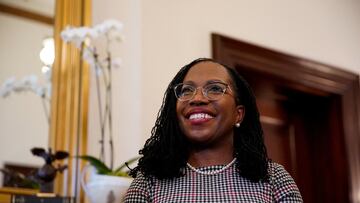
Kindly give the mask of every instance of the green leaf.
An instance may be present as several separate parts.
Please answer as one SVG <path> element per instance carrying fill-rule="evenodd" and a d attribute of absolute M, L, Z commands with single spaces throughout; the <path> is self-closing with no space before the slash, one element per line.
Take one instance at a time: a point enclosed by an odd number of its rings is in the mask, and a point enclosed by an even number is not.
<path fill-rule="evenodd" d="M 138 160 L 140 157 L 136 157 L 134 158 L 133 158 L 127 161 L 119 167 L 116 169 L 114 171 L 115 174 L 120 174 L 125 173 L 126 175 L 123 176 L 127 176 L 128 176 L 127 173 L 122 171 L 126 166 L 127 163 L 128 165 Z M 122 176 L 123 175 L 116 175 L 118 176 Z"/>
<path fill-rule="evenodd" d="M 102 161 L 92 156 L 88 155 L 81 155 L 83 156 L 78 156 L 75 158 L 79 158 L 83 160 L 87 161 L 93 166 L 94 166 L 99 174 L 104 174 L 111 173 L 111 169 L 105 165 Z"/>
<path fill-rule="evenodd" d="M 121 171 L 119 171 L 113 174 L 116 176 L 126 177 L 130 177 L 128 174 L 128 173 Z"/>

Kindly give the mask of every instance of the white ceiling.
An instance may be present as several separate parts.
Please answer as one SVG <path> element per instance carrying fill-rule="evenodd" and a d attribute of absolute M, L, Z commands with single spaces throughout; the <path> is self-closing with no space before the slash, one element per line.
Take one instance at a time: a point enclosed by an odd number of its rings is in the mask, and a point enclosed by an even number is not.
<path fill-rule="evenodd" d="M 55 6 L 55 0 L 0 0 L 0 3 L 26 10 L 49 16 L 54 16 Z"/>

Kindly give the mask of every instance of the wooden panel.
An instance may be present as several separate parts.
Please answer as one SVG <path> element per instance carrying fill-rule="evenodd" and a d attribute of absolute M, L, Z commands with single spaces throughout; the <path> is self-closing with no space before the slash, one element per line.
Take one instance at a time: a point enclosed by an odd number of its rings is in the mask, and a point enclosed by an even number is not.
<path fill-rule="evenodd" d="M 0 192 L 0 203 L 10 203 L 11 201 L 11 195 L 9 194 L 1 194 Z"/>
<path fill-rule="evenodd" d="M 40 190 L 26 189 L 21 188 L 5 187 L 1 187 L 0 190 L 0 194 L 12 194 L 29 195 L 34 195 L 38 193 L 39 191 Z"/>
<path fill-rule="evenodd" d="M 52 73 L 52 85 L 51 112 L 50 139 L 50 145 L 53 150 L 63 150 L 68 151 L 71 157 L 86 153 L 87 135 L 88 95 L 89 81 L 89 69 L 81 58 L 81 54 L 78 48 L 62 41 L 60 35 L 61 31 L 67 26 L 81 26 L 90 25 L 91 13 L 91 0 L 61 0 L 56 2 L 56 12 L 54 37 L 55 41 L 55 60 Z M 57 175 L 55 187 L 55 192 L 60 195 L 80 197 L 80 202 L 83 202 L 83 196 L 79 189 L 79 175 L 80 171 L 83 166 L 77 159 L 67 159 L 68 168 L 65 173 Z"/>
<path fill-rule="evenodd" d="M 265 133 L 264 140 L 265 138 L 265 145 L 266 145 L 269 157 L 275 161 L 275 162 L 279 163 L 284 166 L 287 171 L 291 173 L 292 176 L 294 176 L 295 168 L 293 168 L 292 163 L 293 163 L 292 158 L 293 158 L 292 154 L 293 152 L 291 146 L 292 146 L 291 141 L 291 136 L 289 128 L 289 126 L 285 125 L 281 125 L 266 123 L 262 122 L 263 129 Z"/>
<path fill-rule="evenodd" d="M 279 113 L 279 109 L 270 109 L 274 101 L 261 99 L 262 95 L 271 90 L 276 95 L 278 91 L 288 105 L 283 107 L 290 113 L 285 122 L 295 136 L 290 143 L 295 143 L 296 159 L 296 173 L 295 178 L 303 194 L 305 202 L 360 202 L 360 119 L 360 99 L 359 76 L 336 67 L 283 53 L 219 35 L 213 33 L 212 38 L 214 59 L 237 69 L 241 73 L 250 74 L 255 78 L 252 86 L 263 82 L 258 76 L 260 75 L 273 83 L 275 89 L 267 87 L 260 93 L 256 93 L 260 100 L 259 105 L 262 110 L 261 114 L 269 121 L 278 121 L 283 119 L 275 119 L 267 114 Z M 282 130 L 264 124 L 266 131 L 282 134 Z M 274 137 L 270 138 L 284 143 L 288 140 Z M 289 158 L 279 156 L 281 161 Z M 270 153 L 278 154 L 282 151 L 274 151 Z M 279 144 L 283 147 L 287 148 L 286 144 Z M 285 154 L 287 149 L 281 149 Z M 290 100 L 295 101 L 291 104 Z"/>
<path fill-rule="evenodd" d="M 0 4 L 0 12 L 1 12 L 13 15 L 24 18 L 36 21 L 42 23 L 48 24 L 49 25 L 53 25 L 54 23 L 54 18 L 50 16 L 46 16 L 41 14 L 26 10 L 14 7 L 1 3 Z"/>
<path fill-rule="evenodd" d="M 22 188 L 6 187 L 0 187 L 0 203 L 11 203 L 11 199 L 12 195 L 16 194 L 23 195 L 34 195 L 38 193 L 40 191 L 38 190 Z"/>

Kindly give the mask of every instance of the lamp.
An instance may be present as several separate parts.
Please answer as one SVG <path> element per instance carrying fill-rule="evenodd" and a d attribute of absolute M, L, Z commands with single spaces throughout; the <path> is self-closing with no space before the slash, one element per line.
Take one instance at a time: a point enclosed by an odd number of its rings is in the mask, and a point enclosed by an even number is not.
<path fill-rule="evenodd" d="M 52 37 L 48 37 L 43 40 L 43 47 L 40 52 L 40 59 L 44 65 L 42 68 L 42 72 L 45 73 L 49 71 L 52 66 L 53 62 L 54 62 L 55 56 L 54 40 Z"/>

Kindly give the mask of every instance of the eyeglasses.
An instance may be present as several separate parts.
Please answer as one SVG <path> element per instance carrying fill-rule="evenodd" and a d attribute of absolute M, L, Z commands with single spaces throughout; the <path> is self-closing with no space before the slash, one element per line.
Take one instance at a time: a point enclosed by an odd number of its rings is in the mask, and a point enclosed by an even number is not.
<path fill-rule="evenodd" d="M 193 99 L 197 92 L 197 88 L 202 88 L 202 93 L 207 99 L 212 100 L 217 100 L 221 98 L 225 93 L 228 88 L 231 90 L 229 85 L 225 83 L 221 82 L 214 82 L 201 87 L 194 87 L 193 85 L 181 83 L 176 85 L 174 88 L 175 95 L 179 101 L 187 101 Z"/>

